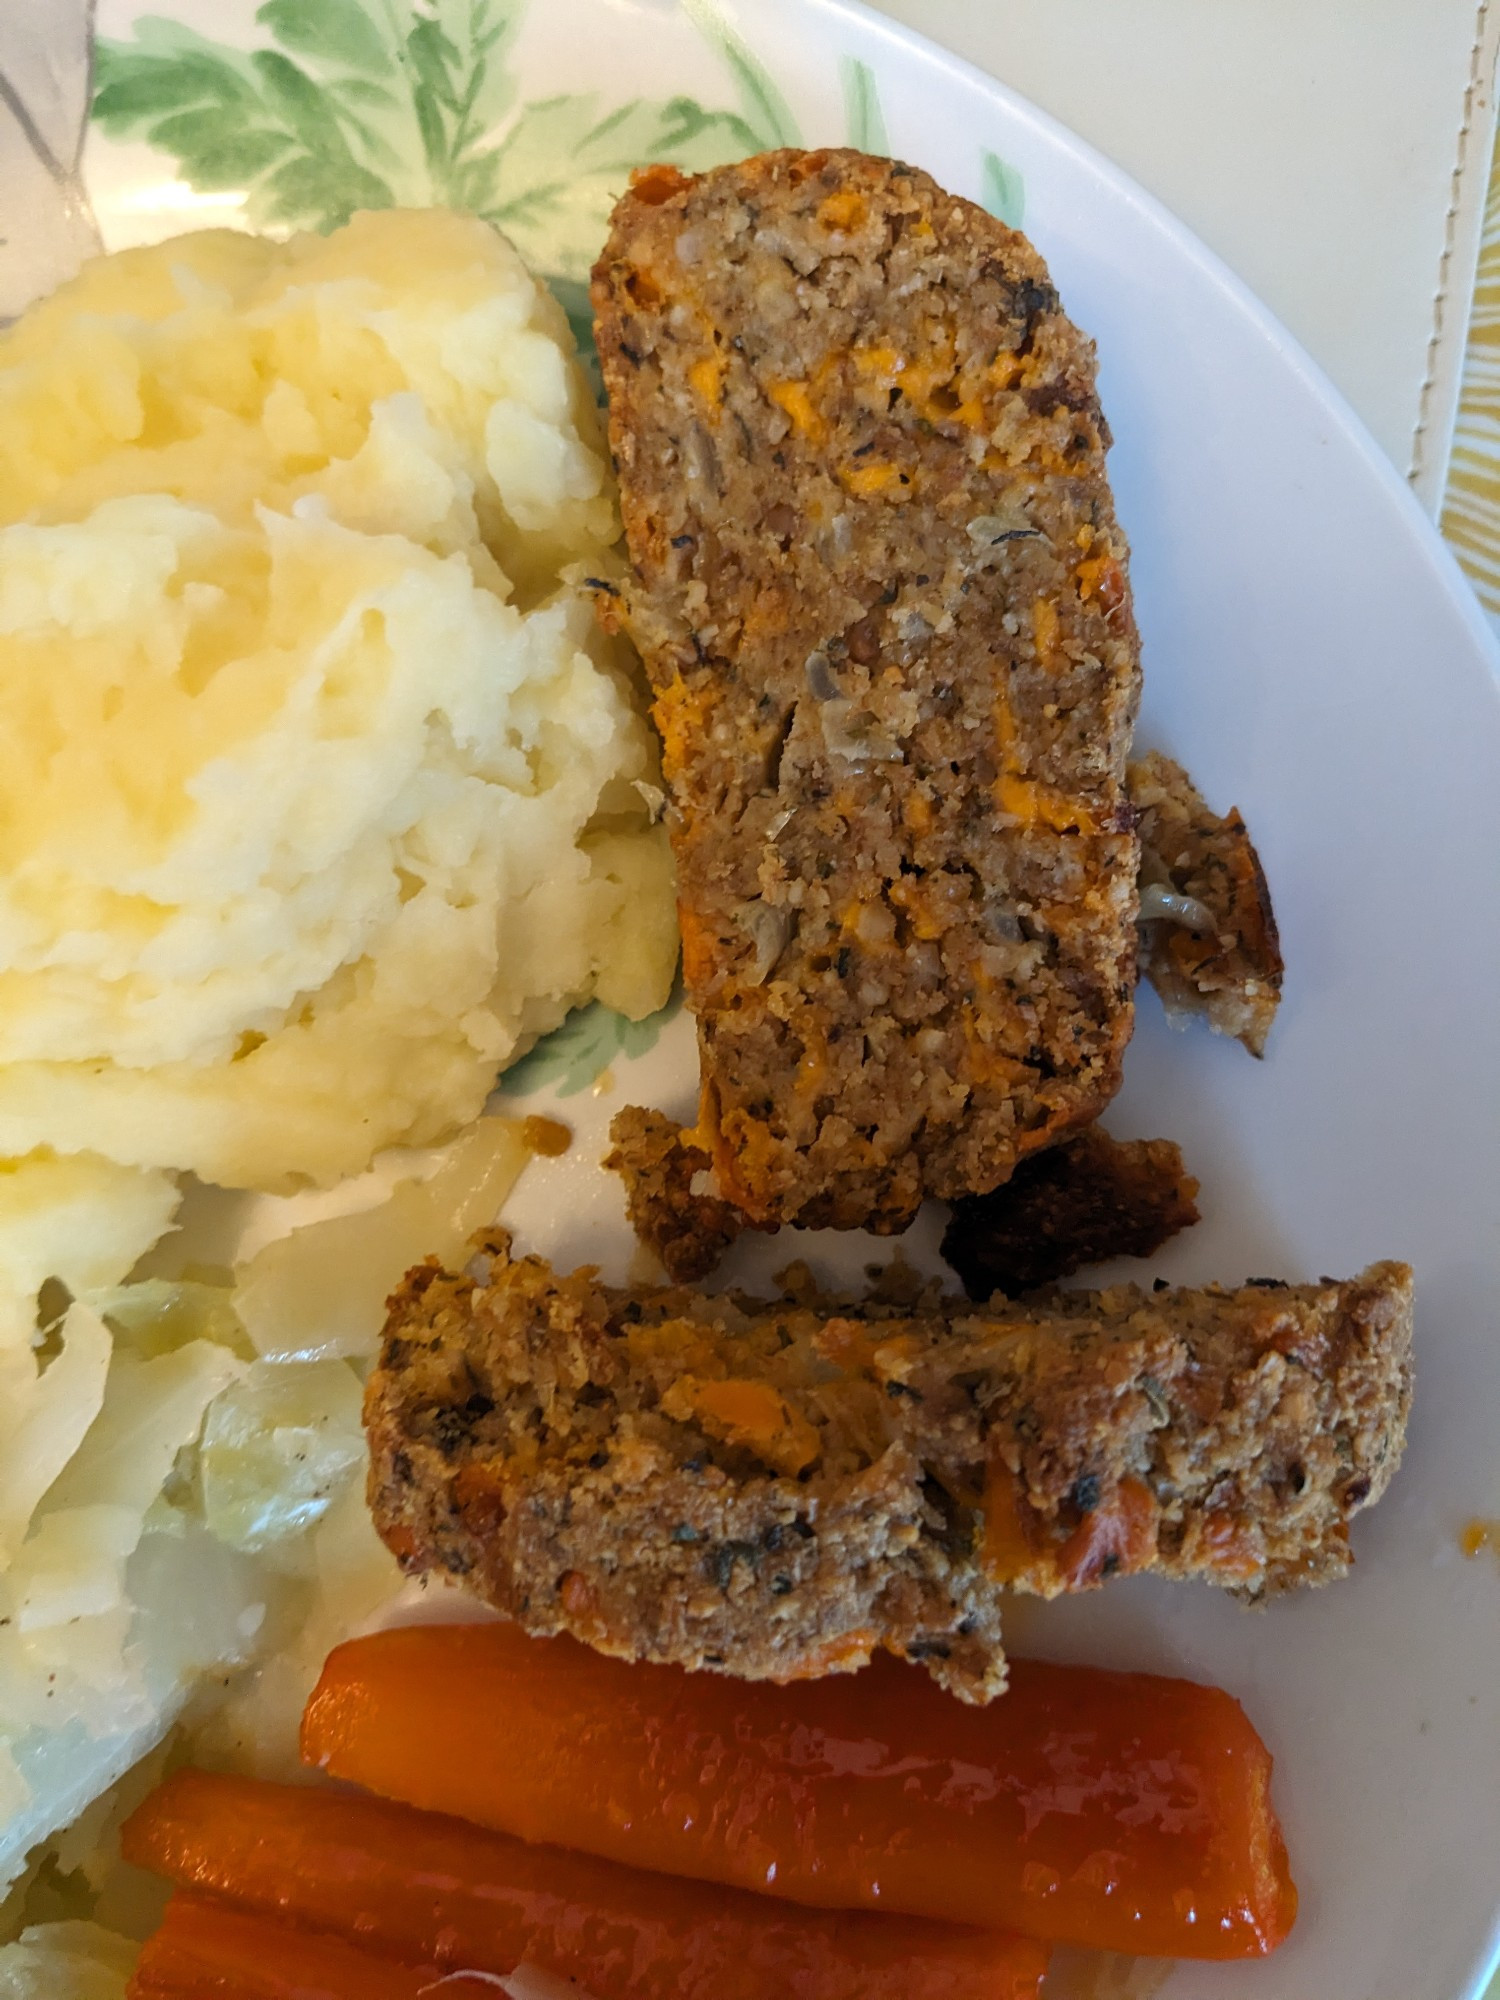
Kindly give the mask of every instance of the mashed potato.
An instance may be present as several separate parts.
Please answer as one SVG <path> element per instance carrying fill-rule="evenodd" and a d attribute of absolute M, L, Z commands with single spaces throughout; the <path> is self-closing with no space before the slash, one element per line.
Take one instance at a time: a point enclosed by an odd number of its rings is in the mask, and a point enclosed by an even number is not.
<path fill-rule="evenodd" d="M 665 1001 L 676 948 L 668 851 L 647 810 L 653 753 L 628 680 L 595 630 L 582 573 L 603 569 L 617 529 L 596 426 L 560 311 L 500 236 L 478 222 L 441 212 L 363 215 L 329 239 L 202 234 L 100 260 L 0 338 L 0 1154 L 92 1151 L 130 1167 L 188 1169 L 226 1185 L 278 1189 L 359 1172 L 382 1146 L 433 1143 L 473 1117 L 505 1062 L 590 995 L 639 1018 Z"/>

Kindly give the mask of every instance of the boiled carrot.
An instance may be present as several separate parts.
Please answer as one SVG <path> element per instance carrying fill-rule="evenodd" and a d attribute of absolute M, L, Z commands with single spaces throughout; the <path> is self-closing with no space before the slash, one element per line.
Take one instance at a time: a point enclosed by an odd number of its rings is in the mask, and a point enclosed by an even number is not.
<path fill-rule="evenodd" d="M 198 1895 L 210 1895 L 296 1925 L 332 1932 L 400 1959 L 507 1974 L 522 1958 L 581 1984 L 597 2000 L 824 2000 L 1035 2000 L 1048 1956 L 1037 1941 L 903 1917 L 815 1911 L 517 1840 L 441 1816 L 322 1788 L 282 1785 L 185 1769 L 169 1777 L 126 1821 L 121 1840 L 125 1858 Z"/>
<path fill-rule="evenodd" d="M 127 1989 L 127 2000 L 481 2000 L 495 2000 L 494 1980 L 448 1976 L 433 1965 L 413 1965 L 360 1949 L 339 1938 L 304 1932 L 239 1910 L 179 1894 L 172 1897 L 160 1928 L 146 1942 Z"/>
<path fill-rule="evenodd" d="M 501 1624 L 400 1628 L 346 1643 L 331 1654 L 303 1719 L 304 1759 L 387 1797 L 609 1858 L 826 1907 L 879 1908 L 1142 1955 L 1226 1959 L 1264 1955 L 1288 1934 L 1297 1902 L 1269 1792 L 1271 1758 L 1236 1701 L 1220 1690 L 1162 1677 L 1013 1660 L 1009 1692 L 985 1709 L 957 1703 L 920 1672 L 885 1659 L 858 1674 L 780 1687 L 610 1660 L 567 1639 L 538 1640 Z"/>

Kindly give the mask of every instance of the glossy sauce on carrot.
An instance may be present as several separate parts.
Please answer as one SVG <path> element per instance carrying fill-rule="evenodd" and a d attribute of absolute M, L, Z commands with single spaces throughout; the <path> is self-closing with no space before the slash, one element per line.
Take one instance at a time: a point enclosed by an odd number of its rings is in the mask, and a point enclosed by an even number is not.
<path fill-rule="evenodd" d="M 781 1688 L 608 1660 L 566 1639 L 535 1640 L 506 1625 L 401 1629 L 353 1642 L 332 1654 L 304 1719 L 304 1757 L 386 1796 L 611 1858 L 829 1907 L 889 1909 L 1150 1956 L 1241 1958 L 1269 1952 L 1289 1931 L 1297 1903 L 1269 1793 L 1271 1758 L 1235 1700 L 1220 1691 L 1179 1680 L 1013 1660 L 1011 1690 L 985 1710 L 949 1698 L 925 1674 L 884 1659 L 862 1673 Z"/>
<path fill-rule="evenodd" d="M 127 1989 L 128 2000 L 424 2000 L 445 1976 L 434 1965 L 412 1965 L 359 1949 L 340 1938 L 308 1933 L 202 1899 L 178 1894 L 171 1899 L 163 1923 L 146 1943 Z M 494 2000 L 494 1982 L 460 1977 L 445 1980 L 441 2000 Z"/>
<path fill-rule="evenodd" d="M 522 1841 L 435 1814 L 335 1790 L 181 1770 L 166 1780 L 127 1821 L 121 1838 L 125 1857 L 196 1895 L 212 1895 L 264 1917 L 331 1933 L 399 1959 L 504 1975 L 523 1959 L 578 1982 L 596 2000 L 985 2000 L 1035 2000 L 1049 1954 L 1037 1941 L 903 1917 L 811 1910 Z"/>

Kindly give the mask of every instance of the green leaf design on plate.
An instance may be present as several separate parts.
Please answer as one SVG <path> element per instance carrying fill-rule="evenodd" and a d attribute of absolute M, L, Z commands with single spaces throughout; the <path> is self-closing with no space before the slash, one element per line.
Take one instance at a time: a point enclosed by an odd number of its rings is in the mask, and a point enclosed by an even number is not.
<path fill-rule="evenodd" d="M 512 237 L 524 254 L 563 278 L 583 283 L 607 228 L 608 215 L 632 168 L 644 161 L 666 161 L 693 173 L 757 150 L 756 136 L 734 113 L 705 111 L 696 101 L 682 96 L 658 103 L 638 99 L 609 112 L 601 111 L 597 93 L 561 96 L 525 105 L 495 152 L 495 186 L 484 212 Z"/>
<path fill-rule="evenodd" d="M 501 226 L 557 290 L 589 365 L 594 365 L 586 282 L 614 201 L 636 165 L 661 160 L 695 173 L 760 150 L 802 144 L 797 120 L 774 78 L 714 0 L 682 0 L 687 15 L 721 58 L 735 88 L 739 109 L 708 109 L 684 95 L 603 108 L 597 92 L 558 95 L 519 106 L 509 59 L 526 0 L 265 0 L 254 17 L 274 45 L 246 51 L 219 44 L 176 20 L 147 15 L 136 21 L 132 41 L 98 40 L 93 117 L 112 138 L 144 140 L 175 158 L 186 181 L 205 191 L 245 190 L 248 219 L 255 225 L 335 229 L 360 207 L 436 204 L 472 211 Z M 850 144 L 888 155 L 889 137 L 871 65 L 849 55 L 840 64 Z M 1016 228 L 1025 213 L 1020 171 L 988 150 L 981 155 L 983 204 Z"/>
<path fill-rule="evenodd" d="M 598 400 L 603 402 L 604 390 L 594 335 L 593 314 L 587 280 L 555 275 L 548 279 L 549 287 L 565 312 L 582 362 Z"/>
<path fill-rule="evenodd" d="M 1025 185 L 1021 171 L 986 149 L 981 155 L 981 204 L 987 211 L 1014 229 L 1022 228 L 1025 210 Z"/>
<path fill-rule="evenodd" d="M 378 77 L 390 74 L 389 44 L 360 0 L 267 0 L 257 17 L 289 51 L 332 62 Z"/>
<path fill-rule="evenodd" d="M 687 95 L 604 106 L 597 93 L 571 93 L 517 106 L 510 56 L 525 0 L 265 0 L 254 17 L 272 44 L 248 52 L 222 45 L 170 18 L 143 16 L 129 42 L 99 39 L 93 117 L 111 138 L 142 139 L 175 159 L 185 180 L 204 191 L 245 190 L 248 219 L 255 225 L 335 229 L 358 207 L 436 204 L 468 210 L 494 222 L 555 282 L 577 333 L 588 322 L 583 289 L 614 201 L 637 164 L 664 160 L 694 173 L 773 145 L 797 143 L 797 125 L 772 77 L 709 0 L 688 0 L 690 14 L 727 65 L 741 109 L 709 109 Z"/>
<path fill-rule="evenodd" d="M 665 1025 L 681 1010 L 681 991 L 675 991 L 664 1008 L 638 1022 L 595 1001 L 573 1011 L 562 1024 L 501 1075 L 499 1088 L 507 1094 L 522 1095 L 551 1084 L 559 1098 L 573 1096 L 590 1086 L 616 1058 L 634 1059 L 653 1049 Z"/>
<path fill-rule="evenodd" d="M 840 67 L 849 144 L 863 152 L 889 157 L 890 144 L 875 77 L 869 65 L 857 58 L 843 57 Z"/>
<path fill-rule="evenodd" d="M 202 189 L 246 188 L 249 219 L 258 224 L 337 228 L 357 207 L 430 202 L 483 210 L 491 190 L 494 128 L 512 106 L 516 92 L 505 59 L 520 13 L 514 0 L 418 0 L 418 4 L 365 6 L 358 0 L 266 0 L 255 17 L 277 45 L 246 53 L 219 45 L 176 22 L 149 16 L 137 22 L 132 43 L 99 40 L 93 116 L 112 137 L 140 137 L 175 157 L 185 178 Z"/>
<path fill-rule="evenodd" d="M 753 140 L 748 153 L 802 145 L 799 125 L 773 77 L 728 21 L 716 0 L 682 0 L 683 9 L 706 40 L 718 49 L 737 86 L 746 130 Z"/>

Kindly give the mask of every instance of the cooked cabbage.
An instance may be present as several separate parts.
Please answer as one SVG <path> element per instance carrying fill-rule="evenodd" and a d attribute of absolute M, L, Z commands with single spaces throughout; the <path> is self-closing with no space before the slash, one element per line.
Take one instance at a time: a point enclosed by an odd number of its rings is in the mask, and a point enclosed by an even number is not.
<path fill-rule="evenodd" d="M 0 1629 L 0 1740 L 5 1741 L 28 1796 L 0 1822 L 0 1889 L 22 1874 L 29 1850 L 72 1820 L 162 1740 L 205 1674 L 223 1676 L 251 1660 L 267 1618 L 268 1582 L 258 1563 L 219 1544 L 199 1524 L 186 1520 L 179 1533 L 145 1532 L 125 1567 L 125 1603 L 110 1611 L 21 1633 L 13 1623 Z"/>
<path fill-rule="evenodd" d="M 0 1164 L 0 1570 L 17 1550 L 40 1498 L 72 1456 L 101 1408 L 110 1342 L 97 1316 L 75 1306 L 62 1323 L 60 1349 L 45 1367 L 37 1350 L 39 1299 L 46 1281 L 53 1278 L 76 1293 L 117 1282 L 166 1230 L 179 1201 L 176 1183 L 165 1174 L 124 1167 L 90 1154 L 59 1158 L 44 1150 Z"/>
<path fill-rule="evenodd" d="M 310 1527 L 323 1516 L 347 1477 L 363 1462 L 365 1450 L 360 1418 L 361 1383 L 347 1362 L 334 1360 L 297 1364 L 256 1362 L 241 1381 L 215 1399 L 204 1425 L 199 1457 L 203 1511 L 208 1530 L 229 1547 L 252 1552 Z"/>
<path fill-rule="evenodd" d="M 431 1178 L 406 1180 L 378 1207 L 309 1224 L 269 1243 L 236 1269 L 236 1309 L 257 1351 L 266 1359 L 288 1360 L 372 1355 L 383 1322 L 385 1300 L 407 1269 L 431 1255 L 462 1262 L 470 1235 L 494 1220 L 530 1155 L 517 1121 L 495 1117 L 481 1119 L 450 1148 Z"/>
<path fill-rule="evenodd" d="M 139 1948 L 132 1942 L 93 1923 L 73 1921 L 35 1926 L 22 1933 L 20 1939 L 0 1950 L 0 2000 L 121 2000 Z"/>
<path fill-rule="evenodd" d="M 0 1415 L 4 1435 L 0 1461 L 0 1566 L 13 1559 L 42 1496 L 70 1463 L 102 1408 L 111 1352 L 110 1334 L 98 1315 L 75 1301 L 62 1321 L 60 1351 L 43 1373 L 29 1345 L 16 1353 L 18 1379 L 6 1382 L 6 1405 Z M 35 1300 L 29 1303 L 33 1325 L 35 1320 Z"/>
<path fill-rule="evenodd" d="M 197 1440 L 208 1406 L 245 1368 L 221 1346 L 200 1340 L 144 1360 L 119 1349 L 110 1364 L 102 1406 L 88 1433 L 54 1482 L 26 1540 L 0 1582 L 22 1633 L 110 1611 L 124 1604 L 124 1570 L 145 1529 L 146 1515 L 165 1483 L 180 1450 Z M 67 1322 L 86 1316 L 109 1338 L 98 1318 L 75 1303 Z"/>
<path fill-rule="evenodd" d="M 295 1769 L 297 1718 L 327 1649 L 390 1600 L 400 1573 L 373 1530 L 362 1496 L 361 1378 L 343 1354 L 370 1354 L 382 1325 L 385 1295 L 407 1266 L 429 1252 L 460 1258 L 469 1235 L 492 1220 L 529 1156 L 518 1121 L 488 1117 L 435 1157 L 406 1156 L 406 1173 L 380 1203 L 273 1239 L 243 1265 L 237 1289 L 190 1277 L 117 1283 L 122 1251 L 87 1270 L 108 1280 L 69 1307 L 58 1352 L 37 1383 L 73 1415 L 69 1427 L 50 1429 L 51 1457 L 28 1460 L 41 1502 L 0 1583 L 0 1888 L 20 1872 L 29 1847 L 65 1823 L 164 1736 L 201 1677 L 268 1662 L 232 1690 L 217 1730 L 231 1760 L 287 1775 Z M 16 1467 L 0 1463 L 0 1494 Z"/>

